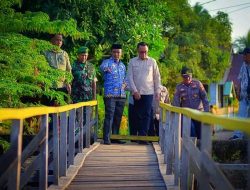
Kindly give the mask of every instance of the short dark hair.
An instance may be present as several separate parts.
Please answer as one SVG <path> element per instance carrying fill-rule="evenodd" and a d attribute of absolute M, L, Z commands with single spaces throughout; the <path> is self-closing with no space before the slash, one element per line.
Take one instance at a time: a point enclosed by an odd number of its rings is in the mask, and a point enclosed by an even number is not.
<path fill-rule="evenodd" d="M 137 49 L 141 46 L 147 46 L 149 45 L 145 42 L 139 42 L 137 45 Z"/>
<path fill-rule="evenodd" d="M 50 36 L 50 39 L 52 39 L 57 36 L 59 35 L 62 36 L 64 35 L 57 33 L 59 34 L 50 34 L 49 38 Z"/>
<path fill-rule="evenodd" d="M 120 44 L 113 44 L 111 48 L 111 50 L 116 49 L 122 49 L 122 45 Z"/>
<path fill-rule="evenodd" d="M 243 51 L 244 56 L 245 55 L 250 53 L 250 48 L 248 47 L 246 47 Z"/>

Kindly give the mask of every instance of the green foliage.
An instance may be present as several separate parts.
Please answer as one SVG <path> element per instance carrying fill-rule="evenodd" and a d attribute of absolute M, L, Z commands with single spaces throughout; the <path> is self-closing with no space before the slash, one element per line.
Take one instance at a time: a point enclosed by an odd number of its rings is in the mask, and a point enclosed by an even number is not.
<path fill-rule="evenodd" d="M 234 42 L 233 46 L 236 52 L 239 53 L 243 52 L 244 48 L 249 47 L 250 47 L 250 29 L 247 34 L 245 35 L 247 36 L 244 36 L 237 38 Z"/>
<path fill-rule="evenodd" d="M 34 11 L 44 11 L 54 19 L 61 19 L 63 20 L 73 18 L 77 21 L 77 24 L 80 29 L 90 34 L 90 39 L 85 38 L 83 44 L 89 46 L 92 51 L 97 64 L 99 64 L 99 60 L 104 58 L 110 55 L 110 47 L 112 43 L 119 43 L 123 44 L 124 54 L 124 60 L 126 64 L 130 58 L 135 55 L 136 44 L 141 41 L 147 41 L 150 45 L 150 54 L 157 59 L 160 55 L 165 47 L 165 42 L 162 37 L 163 27 L 163 21 L 168 13 L 168 9 L 165 2 L 161 1 L 157 3 L 147 0 L 143 0 L 136 2 L 129 0 L 118 1 L 110 0 L 105 1 L 99 0 L 94 1 L 82 0 L 77 1 L 61 1 L 56 3 L 49 1 L 38 2 L 28 5 L 24 5 L 23 9 L 25 11 L 30 9 Z M 75 46 L 82 42 L 77 42 L 73 45 Z"/>
<path fill-rule="evenodd" d="M 0 150 L 0 155 L 8 150 L 10 146 L 10 143 L 5 140 L 0 138 L 0 148 L 1 152 Z"/>
<path fill-rule="evenodd" d="M 170 26 L 168 26 L 168 30 L 165 35 L 169 38 L 168 42 L 168 46 L 164 52 L 164 56 L 159 61 L 164 64 L 162 67 L 166 66 L 165 70 L 169 70 L 169 76 L 163 76 L 163 84 L 167 84 L 171 83 L 170 88 L 176 85 L 176 80 L 174 81 L 179 74 L 181 68 L 184 64 L 192 69 L 194 77 L 199 79 L 206 83 L 214 82 L 218 82 L 222 77 L 226 68 L 228 67 L 230 62 L 231 38 L 231 23 L 229 22 L 228 15 L 218 11 L 217 16 L 213 17 L 203 7 L 198 4 L 191 9 L 186 0 L 182 0 L 173 2 L 168 1 L 169 8 L 171 12 L 172 17 L 169 21 Z"/>
<path fill-rule="evenodd" d="M 49 66 L 45 58 L 41 53 L 46 50 L 54 47 L 49 43 L 44 41 L 33 39 L 28 38 L 23 36 L 19 34 L 9 33 L 11 34 L 0 34 L 0 94 L 1 98 L 0 107 L 22 107 L 30 105 L 39 104 L 42 96 L 47 97 L 48 100 L 54 98 L 58 100 L 60 104 L 65 104 L 63 98 L 64 94 L 60 94 L 59 92 L 55 92 L 52 88 L 54 83 L 64 76 L 64 73 L 60 71 L 54 69 Z"/>
<path fill-rule="evenodd" d="M 105 110 L 103 98 L 102 96 L 97 95 L 98 107 L 98 134 L 102 135 L 103 133 L 103 125 L 105 114 Z"/>
<path fill-rule="evenodd" d="M 23 36 L 24 32 L 49 33 L 47 34 L 59 33 L 70 36 L 74 39 L 86 38 L 89 34 L 80 32 L 76 28 L 76 22 L 72 19 L 65 21 L 56 20 L 52 22 L 47 14 L 40 12 L 33 13 L 35 12 L 26 11 L 24 14 L 13 9 L 13 7 L 18 4 L 20 8 L 20 1 L 12 1 L 2 0 L 0 8 L 0 94 L 1 98 L 0 107 L 23 107 L 33 105 L 47 104 L 51 99 L 55 99 L 60 105 L 66 104 L 64 97 L 66 94 L 54 91 L 52 88 L 54 83 L 55 83 L 66 74 L 61 71 L 53 69 L 49 66 L 43 54 L 44 51 L 54 48 L 51 44 L 42 40 L 34 39 Z M 66 79 L 71 81 L 71 76 L 66 75 Z"/>
<path fill-rule="evenodd" d="M 64 46 L 71 57 L 72 62 L 75 58 L 77 48 L 83 45 L 90 47 L 90 58 L 97 68 L 102 60 L 110 56 L 110 47 L 112 43 L 123 43 L 123 61 L 127 64 L 130 58 L 136 55 L 136 44 L 141 41 L 147 41 L 150 49 L 149 54 L 158 61 L 162 78 L 162 83 L 173 93 L 181 67 L 185 64 L 194 70 L 194 77 L 199 79 L 206 83 L 219 81 L 222 77 L 225 69 L 229 64 L 230 57 L 231 25 L 227 14 L 219 11 L 214 18 L 203 7 L 198 4 L 193 7 L 189 5 L 187 0 L 166 1 L 162 0 L 141 0 L 137 1 L 127 0 L 118 1 L 114 0 L 97 0 L 93 1 L 87 0 L 81 0 L 75 1 L 69 0 L 49 1 L 34 0 L 31 4 L 29 0 L 18 1 L 14 0 L 10 1 L 2 0 L 0 4 L 0 34 L 3 38 L 1 42 L 0 59 L 1 75 L 0 89 L 6 89 L 0 92 L 3 97 L 2 106 L 14 107 L 27 106 L 28 102 L 22 102 L 22 96 L 40 98 L 44 96 L 51 98 L 56 97 L 61 104 L 65 103 L 63 99 L 64 95 L 50 90 L 52 83 L 62 74 L 51 69 L 46 65 L 46 61 L 40 53 L 51 46 L 41 40 L 32 39 L 33 36 L 43 38 L 45 34 L 59 33 L 72 38 L 66 38 Z M 39 75 L 34 74 L 35 69 L 39 70 Z M 34 104 L 41 103 L 38 99 Z M 100 84 L 102 80 L 98 74 Z M 23 37 L 28 35 L 30 38 Z"/>
<path fill-rule="evenodd" d="M 215 161 L 223 163 L 230 163 L 237 162 L 246 163 L 247 161 L 247 141 L 243 140 L 238 140 L 240 141 L 213 141 L 213 149 L 212 154 Z"/>
<path fill-rule="evenodd" d="M 69 20 L 65 21 L 58 20 L 54 21 L 50 21 L 49 17 L 46 13 L 40 12 L 34 12 L 26 11 L 24 14 L 20 12 L 17 12 L 13 9 L 9 7 L 5 7 L 9 4 L 6 4 L 6 5 L 0 8 L 0 31 L 1 33 L 14 32 L 25 32 L 25 31 L 41 33 L 55 34 L 58 33 L 62 34 L 66 36 L 70 35 L 71 36 L 75 39 L 88 38 L 89 34 L 85 32 L 80 32 L 76 29 L 77 25 L 76 21 L 74 19 L 70 18 Z M 5 2 L 5 0 L 2 1 Z"/>

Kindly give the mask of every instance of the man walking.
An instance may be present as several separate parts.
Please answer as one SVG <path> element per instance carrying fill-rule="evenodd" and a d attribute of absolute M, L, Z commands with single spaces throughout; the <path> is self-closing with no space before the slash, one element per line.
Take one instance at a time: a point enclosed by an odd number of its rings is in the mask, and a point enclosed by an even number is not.
<path fill-rule="evenodd" d="M 146 136 L 150 125 L 152 113 L 151 114 L 152 102 L 155 94 L 156 100 L 159 100 L 159 95 L 161 90 L 160 85 L 160 80 L 161 82 L 160 75 L 158 66 L 154 58 L 148 57 L 148 44 L 144 42 L 140 42 L 137 46 L 138 56 L 131 59 L 129 63 L 128 74 L 128 78 L 131 91 L 134 101 L 135 124 L 138 129 L 138 136 Z M 147 144 L 147 142 L 142 141 L 138 142 L 142 144 Z"/>
<path fill-rule="evenodd" d="M 103 136 L 104 144 L 111 145 L 110 137 L 112 128 L 112 134 L 119 134 L 119 130 L 123 112 L 125 104 L 126 98 L 125 90 L 126 84 L 125 82 L 126 68 L 122 61 L 120 60 L 122 55 L 122 46 L 119 44 L 113 44 L 111 50 L 112 55 L 111 58 L 104 60 L 101 65 L 100 69 L 103 75 L 104 81 L 104 96 L 105 112 L 105 116 L 103 130 Z M 114 141 L 119 143 L 121 141 Z"/>
<path fill-rule="evenodd" d="M 204 87 L 200 81 L 192 78 L 192 74 L 191 69 L 187 68 L 188 67 L 183 67 L 181 71 L 182 80 L 183 80 L 181 83 L 176 86 L 174 97 L 173 105 L 179 107 L 183 107 L 195 109 L 201 111 L 209 112 L 209 103 L 207 98 L 207 94 Z M 191 122 L 191 136 L 200 139 L 201 135 L 201 122 L 192 119 Z"/>

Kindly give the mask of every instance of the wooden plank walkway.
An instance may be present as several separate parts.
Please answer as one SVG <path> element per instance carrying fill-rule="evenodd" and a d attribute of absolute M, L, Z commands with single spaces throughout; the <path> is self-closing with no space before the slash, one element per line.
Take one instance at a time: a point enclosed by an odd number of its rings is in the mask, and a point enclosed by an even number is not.
<path fill-rule="evenodd" d="M 96 149 L 88 155 L 82 167 L 78 172 L 76 176 L 68 187 L 68 190 L 80 190 L 86 189 L 90 190 L 105 189 L 111 190 L 115 189 L 130 190 L 166 190 L 165 184 L 160 172 L 157 157 L 155 153 L 152 145 L 146 145 L 130 144 L 125 144 L 101 145 Z"/>

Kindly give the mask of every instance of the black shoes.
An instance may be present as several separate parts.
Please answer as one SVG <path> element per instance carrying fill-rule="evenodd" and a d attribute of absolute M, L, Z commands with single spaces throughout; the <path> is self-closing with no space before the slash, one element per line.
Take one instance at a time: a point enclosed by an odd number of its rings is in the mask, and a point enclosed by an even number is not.
<path fill-rule="evenodd" d="M 121 144 L 125 144 L 126 142 L 119 140 L 111 140 L 112 143 Z"/>
<path fill-rule="evenodd" d="M 107 145 L 111 145 L 111 142 L 117 144 L 125 144 L 126 142 L 118 140 L 113 140 L 109 141 L 103 141 L 103 144 Z"/>
<path fill-rule="evenodd" d="M 149 145 L 149 142 L 145 141 L 139 141 L 138 144 L 147 145 Z"/>
<path fill-rule="evenodd" d="M 104 141 L 103 145 L 104 144 L 107 145 L 111 145 L 111 142 L 109 141 Z"/>

